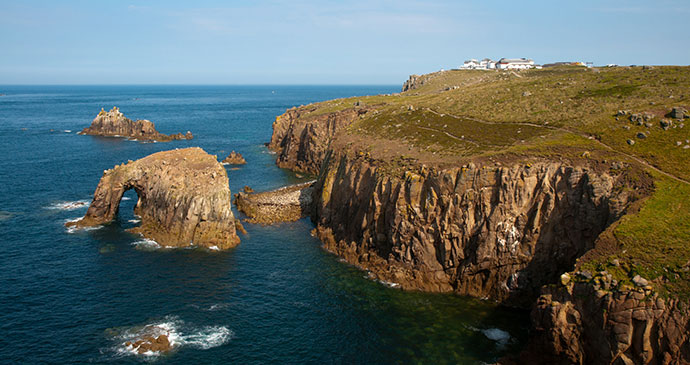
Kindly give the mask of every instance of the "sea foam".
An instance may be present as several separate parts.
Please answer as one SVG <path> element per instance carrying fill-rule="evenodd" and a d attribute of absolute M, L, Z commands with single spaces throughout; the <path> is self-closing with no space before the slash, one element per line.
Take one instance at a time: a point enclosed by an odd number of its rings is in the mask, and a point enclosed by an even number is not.
<path fill-rule="evenodd" d="M 79 200 L 75 201 L 64 201 L 55 203 L 50 205 L 51 206 L 46 207 L 47 209 L 68 211 L 80 209 L 88 207 L 90 203 L 88 200 Z"/>
<path fill-rule="evenodd" d="M 155 357 L 160 355 L 160 352 L 149 351 L 139 354 L 136 348 L 130 344 L 147 337 L 157 337 L 161 335 L 166 335 L 170 343 L 172 351 L 182 347 L 189 347 L 204 350 L 220 346 L 231 340 L 234 335 L 233 331 L 224 326 L 198 326 L 190 325 L 175 316 L 167 316 L 161 320 L 143 325 L 111 330 L 114 345 L 112 349 L 118 356 L 130 356 Z M 129 341 L 130 345 L 126 345 Z"/>

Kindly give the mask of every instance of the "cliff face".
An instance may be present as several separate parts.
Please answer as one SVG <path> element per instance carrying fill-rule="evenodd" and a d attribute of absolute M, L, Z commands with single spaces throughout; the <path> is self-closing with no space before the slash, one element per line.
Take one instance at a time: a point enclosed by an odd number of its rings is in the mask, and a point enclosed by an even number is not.
<path fill-rule="evenodd" d="M 624 291 L 612 292 L 600 289 L 588 283 L 570 283 L 565 286 L 545 287 L 532 312 L 533 333 L 527 356 L 539 355 L 539 362 L 556 364 L 690 364 L 690 344 L 689 340 L 690 314 L 678 299 L 664 299 L 646 289 L 631 289 Z"/>
<path fill-rule="evenodd" d="M 133 121 L 127 118 L 121 113 L 117 107 L 113 107 L 113 109 L 107 112 L 102 109 L 101 111 L 92 122 L 91 126 L 82 130 L 79 134 L 107 136 L 118 136 L 131 138 L 144 141 L 153 141 L 164 142 L 173 140 L 188 139 L 193 139 L 192 133 L 188 131 L 184 136 L 182 133 L 167 135 L 157 132 L 153 122 L 146 120 L 141 120 Z"/>
<path fill-rule="evenodd" d="M 268 146 L 271 150 L 276 151 L 278 155 L 276 163 L 280 167 L 313 174 L 318 174 L 324 157 L 331 140 L 339 130 L 356 120 L 360 116 L 370 111 L 368 108 L 362 107 L 351 108 L 336 112 L 312 116 L 308 115 L 309 111 L 306 107 L 290 109 L 282 115 L 278 116 L 273 124 L 273 132 L 271 140 Z"/>
<path fill-rule="evenodd" d="M 317 225 L 317 232 L 327 248 L 349 261 L 370 271 L 380 279 L 399 283 L 403 288 L 433 291 L 451 291 L 477 297 L 487 297 L 512 305 L 529 306 L 543 284 L 556 281 L 560 274 L 573 268 L 576 259 L 593 247 L 594 241 L 607 226 L 621 215 L 629 200 L 628 194 L 616 188 L 616 176 L 584 167 L 574 167 L 552 162 L 539 163 L 529 166 L 481 167 L 470 164 L 463 167 L 434 171 L 407 172 L 403 178 L 385 176 L 363 159 L 351 159 L 343 154 L 329 152 L 314 190 L 314 207 L 312 218 Z"/>
<path fill-rule="evenodd" d="M 236 234 L 234 218 L 231 208 L 231 198 L 226 171 L 216 159 L 199 148 L 182 149 L 155 153 L 139 160 L 120 165 L 105 171 L 94 194 L 94 198 L 84 218 L 71 224 L 78 226 L 91 226 L 110 222 L 117 215 L 120 201 L 125 191 L 133 188 L 137 193 L 139 198 L 134 212 L 141 217 L 141 225 L 131 230 L 166 246 L 185 246 L 194 245 L 224 249 L 232 247 L 239 243 L 239 238 Z"/>

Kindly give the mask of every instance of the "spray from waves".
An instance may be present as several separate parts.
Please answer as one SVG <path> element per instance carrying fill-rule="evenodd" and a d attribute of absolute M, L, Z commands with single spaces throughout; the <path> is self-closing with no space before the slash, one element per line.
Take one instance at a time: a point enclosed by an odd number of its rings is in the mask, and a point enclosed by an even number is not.
<path fill-rule="evenodd" d="M 80 209 L 88 207 L 91 201 L 85 200 L 78 200 L 76 201 L 64 201 L 55 203 L 47 207 L 47 209 L 68 211 Z"/>
<path fill-rule="evenodd" d="M 183 347 L 205 350 L 223 345 L 230 341 L 235 334 L 225 326 L 196 326 L 187 323 L 175 316 L 167 316 L 161 320 L 143 325 L 110 329 L 106 331 L 112 341 L 109 351 L 118 357 L 129 356 L 141 356 L 145 358 L 159 357 L 163 352 L 174 351 Z M 164 334 L 169 342 L 168 351 L 140 351 L 140 343 Z"/>
<path fill-rule="evenodd" d="M 81 227 L 75 226 L 65 227 L 67 233 L 72 234 L 79 232 L 83 232 L 95 230 L 102 228 L 103 228 L 103 225 L 99 225 L 97 226 L 85 227 Z M 78 221 L 82 218 L 78 217 L 80 218 L 68 219 L 64 221 L 65 224 L 74 222 Z"/>
<path fill-rule="evenodd" d="M 160 249 L 162 246 L 159 244 L 154 240 L 146 238 L 133 242 L 132 245 L 133 245 L 138 249 L 149 251 Z"/>

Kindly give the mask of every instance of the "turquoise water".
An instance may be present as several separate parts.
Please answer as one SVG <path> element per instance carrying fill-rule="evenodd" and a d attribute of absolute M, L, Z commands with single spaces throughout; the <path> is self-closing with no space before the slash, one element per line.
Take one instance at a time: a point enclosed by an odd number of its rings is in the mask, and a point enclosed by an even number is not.
<path fill-rule="evenodd" d="M 449 295 L 404 292 L 367 279 L 366 273 L 350 266 L 320 248 L 320 243 L 308 233 L 314 226 L 307 220 L 267 227 L 245 224 L 248 233 L 237 248 L 222 253 L 195 249 L 158 250 L 123 230 L 138 224 L 132 210 L 137 196 L 132 190 L 125 195 L 117 221 L 96 230 L 67 232 L 63 223 L 83 215 L 87 204 L 104 169 L 162 150 L 196 146 L 223 157 L 232 150 L 242 152 L 249 164 L 228 171 L 232 193 L 247 184 L 259 191 L 305 180 L 274 166 L 274 156 L 262 145 L 269 140 L 274 117 L 292 106 L 339 97 L 396 92 L 398 86 L 247 86 L 241 87 L 145 86 L 72 87 L 4 86 L 0 92 L 0 154 L 0 231 L 0 363 L 113 363 L 148 362 L 179 364 L 230 363 L 252 364 L 275 363 L 484 363 L 521 349 L 528 325 L 526 312 L 503 309 L 485 301 Z M 194 132 L 194 140 L 165 143 L 145 143 L 75 134 L 90 123 L 100 109 L 117 106 L 131 119 L 150 119 L 162 133 Z M 179 346 L 170 354 L 157 356 L 133 355 L 122 346 L 123 342 L 141 333 L 148 324 L 169 330 Z"/>

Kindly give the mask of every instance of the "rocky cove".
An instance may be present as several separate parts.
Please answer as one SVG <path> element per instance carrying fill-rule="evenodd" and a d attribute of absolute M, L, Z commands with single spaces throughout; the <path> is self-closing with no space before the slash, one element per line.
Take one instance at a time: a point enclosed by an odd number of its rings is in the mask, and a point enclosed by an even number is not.
<path fill-rule="evenodd" d="M 380 159 L 370 157 L 366 149 L 348 148 L 352 143 L 345 143 L 349 125 L 375 110 L 357 105 L 338 111 L 308 115 L 316 109 L 312 106 L 292 109 L 275 119 L 270 146 L 278 155 L 276 163 L 282 167 L 318 175 L 312 194 L 311 219 L 316 225 L 315 231 L 325 248 L 382 280 L 399 284 L 404 289 L 455 293 L 494 300 L 506 305 L 533 309 L 530 346 L 520 355 L 501 362 L 582 364 L 685 363 L 690 362 L 690 347 L 686 330 L 690 324 L 687 309 L 678 299 L 660 297 L 651 286 L 637 287 L 612 283 L 606 272 L 592 274 L 580 268 L 579 259 L 585 254 L 612 249 L 612 229 L 623 216 L 636 210 L 654 187 L 647 173 L 633 163 L 600 164 L 586 159 L 533 159 L 528 163 L 509 159 L 503 164 L 472 158 L 457 166 L 408 165 L 396 174 L 389 173 Z"/>

